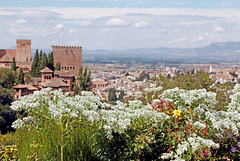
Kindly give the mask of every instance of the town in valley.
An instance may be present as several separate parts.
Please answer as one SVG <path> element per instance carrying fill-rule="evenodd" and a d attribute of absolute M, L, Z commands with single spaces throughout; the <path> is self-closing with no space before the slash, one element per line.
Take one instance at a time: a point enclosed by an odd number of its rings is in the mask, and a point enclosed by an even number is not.
<path fill-rule="evenodd" d="M 70 96 L 74 94 L 73 87 L 74 82 L 77 78 L 80 66 L 83 66 L 83 69 L 87 68 L 91 73 L 91 86 L 90 90 L 102 100 L 108 100 L 110 89 L 114 89 L 118 92 L 116 94 L 118 98 L 121 91 L 124 91 L 124 99 L 134 97 L 136 92 L 141 87 L 147 87 L 150 83 L 154 83 L 153 79 L 161 76 L 169 78 L 173 78 L 188 73 L 194 74 L 198 71 L 203 71 L 209 74 L 209 77 L 215 80 L 215 83 L 223 84 L 227 82 L 238 83 L 240 75 L 240 64 L 236 62 L 237 63 L 221 62 L 223 63 L 200 62 L 172 62 L 161 61 L 161 59 L 152 62 L 141 60 L 135 60 L 127 61 L 124 59 L 113 58 L 109 59 L 102 57 L 102 60 L 96 59 L 90 55 L 84 54 L 81 46 L 51 46 L 51 53 L 53 54 L 54 68 L 50 69 L 47 67 L 41 69 L 41 74 L 37 77 L 30 76 L 33 61 L 34 52 L 31 48 L 31 40 L 17 39 L 16 42 L 16 49 L 0 49 L 0 68 L 11 68 L 13 61 L 13 57 L 16 61 L 16 69 L 17 73 L 22 68 L 24 75 L 29 75 L 28 80 L 23 84 L 16 84 L 13 86 L 14 92 L 14 97 L 16 100 L 25 95 L 31 94 L 35 91 L 39 91 L 43 88 L 62 89 L 63 92 L 69 92 Z M 57 70 L 54 70 L 56 67 L 58 63 L 61 67 Z"/>

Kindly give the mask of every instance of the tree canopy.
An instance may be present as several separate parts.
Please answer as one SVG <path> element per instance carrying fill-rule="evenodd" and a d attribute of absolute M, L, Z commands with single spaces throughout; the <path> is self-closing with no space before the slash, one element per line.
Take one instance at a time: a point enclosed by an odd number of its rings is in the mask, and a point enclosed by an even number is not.
<path fill-rule="evenodd" d="M 90 91 L 91 83 L 92 85 L 91 78 L 91 71 L 88 71 L 87 66 L 85 69 L 83 74 L 83 69 L 82 65 L 79 69 L 79 71 L 77 77 L 77 78 L 74 83 L 74 93 L 76 94 L 80 94 L 81 91 Z"/>

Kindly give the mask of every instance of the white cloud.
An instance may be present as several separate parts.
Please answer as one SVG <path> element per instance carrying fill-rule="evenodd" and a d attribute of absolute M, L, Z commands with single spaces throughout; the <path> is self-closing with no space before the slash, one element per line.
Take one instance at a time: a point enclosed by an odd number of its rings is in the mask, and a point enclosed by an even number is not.
<path fill-rule="evenodd" d="M 106 22 L 106 25 L 111 26 L 125 26 L 129 23 L 123 20 L 118 18 L 113 18 L 115 19 L 112 19 Z"/>
<path fill-rule="evenodd" d="M 155 8 L 148 9 L 148 8 L 71 8 L 42 8 L 0 8 L 0 21 L 5 22 L 0 25 L 0 35 L 3 35 L 0 39 L 0 47 L 5 48 L 12 45 L 12 42 L 3 40 L 3 36 L 13 40 L 17 38 L 27 38 L 32 39 L 33 46 L 42 46 L 47 49 L 52 45 L 51 43 L 56 41 L 57 44 L 68 45 L 70 41 L 74 46 L 74 41 L 78 40 L 85 49 L 123 49 L 143 47 L 197 47 L 207 45 L 213 42 L 220 41 L 240 41 L 238 27 L 240 20 L 240 10 L 232 9 L 225 10 L 217 9 L 175 9 L 171 8 L 167 9 Z M 27 25 L 23 29 L 22 25 L 26 20 Z M 229 33 L 225 34 L 226 29 Z M 137 27 L 142 29 L 136 29 Z"/>
<path fill-rule="evenodd" d="M 199 36 L 197 39 L 201 41 L 202 40 L 205 38 L 203 36 Z"/>
<path fill-rule="evenodd" d="M 81 45 L 80 41 L 71 41 L 70 40 L 69 45 L 74 46 L 80 46 Z"/>
<path fill-rule="evenodd" d="M 64 7 L 60 8 L 54 7 L 44 7 L 46 8 L 41 8 L 41 10 L 52 11 L 58 13 L 61 17 L 69 19 L 91 18 L 95 18 L 111 16 L 115 16 L 128 14 L 135 13 L 147 14 L 158 15 L 191 15 L 195 16 L 197 15 L 201 16 L 218 17 L 226 17 L 235 18 L 239 19 L 240 11 L 240 10 L 236 9 L 201 9 L 181 8 L 91 8 L 71 7 Z M 204 20 L 200 23 L 205 22 Z"/>
<path fill-rule="evenodd" d="M 78 24 L 81 26 L 88 26 L 92 24 L 92 22 L 90 21 L 82 21 Z"/>
<path fill-rule="evenodd" d="M 24 19 L 20 19 L 15 22 L 19 24 L 27 23 L 28 22 Z"/>
<path fill-rule="evenodd" d="M 77 33 L 78 32 L 74 29 L 72 28 L 68 30 L 68 33 L 71 34 Z"/>
<path fill-rule="evenodd" d="M 57 24 L 53 29 L 58 31 L 59 30 L 63 28 L 65 26 L 62 24 Z"/>
<path fill-rule="evenodd" d="M 134 24 L 134 27 L 138 28 L 147 27 L 149 25 L 148 22 L 142 21 L 140 22 L 138 22 Z"/>
<path fill-rule="evenodd" d="M 223 28 L 219 26 L 215 27 L 214 30 L 216 32 L 220 32 L 224 31 L 224 28 Z"/>

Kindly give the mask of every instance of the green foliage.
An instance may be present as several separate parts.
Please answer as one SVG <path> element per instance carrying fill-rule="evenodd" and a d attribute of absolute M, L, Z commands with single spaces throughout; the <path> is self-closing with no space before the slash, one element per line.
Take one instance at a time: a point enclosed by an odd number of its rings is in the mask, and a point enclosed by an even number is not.
<path fill-rule="evenodd" d="M 1 161 L 4 160 L 9 160 L 16 161 L 18 160 L 17 153 L 18 155 L 18 151 L 16 145 L 14 145 L 14 138 L 12 133 L 8 133 L 10 134 L 0 135 L 0 159 Z"/>
<path fill-rule="evenodd" d="M 24 84 L 24 74 L 22 68 L 20 68 L 18 75 L 17 73 L 16 84 Z"/>
<path fill-rule="evenodd" d="M 39 65 L 40 71 L 42 68 L 43 70 L 42 65 L 43 54 L 41 49 L 39 56 L 38 67 Z"/>
<path fill-rule="evenodd" d="M 119 95 L 118 99 L 122 101 L 124 98 L 124 94 L 125 96 L 124 91 L 125 90 L 121 90 Z"/>
<path fill-rule="evenodd" d="M 57 62 L 56 65 L 55 69 L 56 71 L 60 71 L 61 67 L 61 66 L 60 62 Z"/>
<path fill-rule="evenodd" d="M 0 160 L 9 160 L 14 161 L 12 160 L 17 160 L 17 155 L 18 151 L 15 145 L 6 145 L 8 146 L 3 146 L 1 150 L 0 148 Z"/>
<path fill-rule="evenodd" d="M 15 72 L 13 71 L 14 70 L 2 68 L 4 69 L 0 69 L 0 109 L 0 130 L 2 134 L 4 134 L 13 130 L 11 126 L 12 122 L 15 121 L 16 117 L 16 113 L 9 108 L 10 105 L 13 101 L 13 92 L 12 88 L 13 84 L 15 81 Z"/>
<path fill-rule="evenodd" d="M 48 59 L 46 53 L 43 53 L 42 59 L 41 62 L 41 69 L 43 69 L 48 66 Z"/>
<path fill-rule="evenodd" d="M 16 112 L 15 112 L 9 108 L 10 105 L 13 100 L 13 91 L 10 89 L 2 88 L 0 85 L 0 131 L 2 134 L 6 134 L 8 132 L 14 131 L 11 126 L 12 124 L 16 119 Z"/>
<path fill-rule="evenodd" d="M 15 71 L 16 71 L 16 66 L 15 57 L 13 57 L 13 61 L 11 67 L 12 70 Z"/>
<path fill-rule="evenodd" d="M 90 91 L 91 83 L 92 85 L 91 78 L 91 71 L 89 71 L 88 72 L 87 67 L 85 69 L 83 74 L 83 69 L 82 65 L 79 69 L 79 70 L 77 78 L 74 83 L 74 88 L 73 88 L 75 95 L 77 95 L 81 93 L 81 91 Z"/>
<path fill-rule="evenodd" d="M 53 52 L 51 52 L 48 56 L 48 63 L 47 67 L 53 71 L 54 71 L 54 61 Z"/>
<path fill-rule="evenodd" d="M 40 77 L 41 76 L 40 69 L 39 55 L 38 48 L 35 53 L 35 54 L 31 68 L 31 76 L 34 77 Z"/>
<path fill-rule="evenodd" d="M 140 75 L 138 80 L 141 81 L 145 80 L 143 79 L 149 80 L 149 73 L 145 73 L 144 70 Z"/>
<path fill-rule="evenodd" d="M 3 105 L 10 105 L 13 100 L 13 90 L 12 89 L 4 88 L 1 86 L 0 87 L 0 104 Z"/>
<path fill-rule="evenodd" d="M 2 134 L 6 134 L 8 132 L 12 132 L 15 130 L 11 127 L 12 123 L 16 120 L 16 113 L 10 109 L 10 107 L 6 105 L 5 106 L 1 105 L 0 105 L 0 130 Z"/>
<path fill-rule="evenodd" d="M 8 89 L 12 88 L 13 84 L 14 86 L 15 80 L 15 72 L 13 70 L 5 68 L 1 68 L 0 71 L 0 79 L 1 77 L 0 82 L 0 86 L 2 86 L 4 88 L 8 88 Z"/>
<path fill-rule="evenodd" d="M 110 90 L 109 88 L 108 101 L 113 101 L 113 102 L 117 101 L 116 90 L 113 88 L 111 88 Z"/>

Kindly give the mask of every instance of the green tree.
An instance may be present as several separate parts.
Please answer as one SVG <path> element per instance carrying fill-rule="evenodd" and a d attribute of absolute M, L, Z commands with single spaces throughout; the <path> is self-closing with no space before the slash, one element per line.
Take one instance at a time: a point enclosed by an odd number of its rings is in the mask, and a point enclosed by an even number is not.
<path fill-rule="evenodd" d="M 17 84 L 21 84 L 19 83 L 24 84 L 24 74 L 22 69 L 21 67 L 17 76 L 16 83 Z"/>
<path fill-rule="evenodd" d="M 41 70 L 48 66 L 48 59 L 46 53 L 43 53 L 41 63 Z"/>
<path fill-rule="evenodd" d="M 35 54 L 31 68 L 31 76 L 34 77 L 40 77 L 41 76 L 39 64 L 39 55 L 38 48 L 35 53 Z"/>
<path fill-rule="evenodd" d="M 41 49 L 39 56 L 38 67 L 39 65 L 40 70 L 43 69 L 42 66 L 42 62 L 43 54 Z"/>
<path fill-rule="evenodd" d="M 74 83 L 74 89 L 73 87 L 74 92 L 76 95 L 81 93 L 81 91 L 90 91 L 91 83 L 91 71 L 88 71 L 86 66 L 85 70 L 83 74 L 83 69 L 82 65 L 79 69 L 79 70 L 77 78 Z"/>
<path fill-rule="evenodd" d="M 53 52 L 51 52 L 48 56 L 48 66 L 47 67 L 53 71 L 54 71 L 54 63 Z"/>
<path fill-rule="evenodd" d="M 0 79 L 1 77 L 0 82 L 0 86 L 4 87 L 2 88 L 7 88 L 11 89 L 15 82 L 15 78 L 16 72 L 13 71 L 13 70 L 5 68 L 1 68 L 0 71 Z"/>
<path fill-rule="evenodd" d="M 109 88 L 108 101 L 112 101 L 115 102 L 117 100 L 116 91 L 114 88 L 111 88 L 110 90 Z"/>
<path fill-rule="evenodd" d="M 57 62 L 56 65 L 55 70 L 60 71 L 61 67 L 61 66 L 60 62 Z"/>
<path fill-rule="evenodd" d="M 16 114 L 12 109 L 11 111 L 10 106 L 13 101 L 13 93 L 12 89 L 2 88 L 4 87 L 0 86 L 0 119 L 0 133 L 3 134 L 7 134 L 5 133 L 14 131 L 11 126 L 12 124 L 16 119 Z"/>
<path fill-rule="evenodd" d="M 15 57 L 13 57 L 13 61 L 11 67 L 12 70 L 16 71 L 16 66 Z"/>
<path fill-rule="evenodd" d="M 149 80 L 149 73 L 145 73 L 145 71 L 144 71 L 140 74 L 139 79 L 139 81 L 143 81 L 145 79 Z"/>
<path fill-rule="evenodd" d="M 121 90 L 119 95 L 118 99 L 122 101 L 124 98 L 124 93 L 125 95 L 124 90 Z"/>
<path fill-rule="evenodd" d="M 11 127 L 12 122 L 15 121 L 16 117 L 16 113 L 10 109 L 10 106 L 13 101 L 13 92 L 12 87 L 14 84 L 15 80 L 15 76 L 16 72 L 10 69 L 9 69 L 4 68 L 0 69 L 0 109 L 0 132 L 1 134 L 5 134 L 8 132 L 14 131 L 13 130 Z"/>

